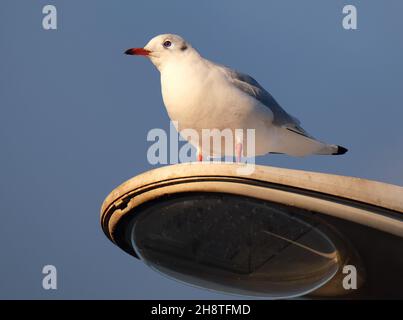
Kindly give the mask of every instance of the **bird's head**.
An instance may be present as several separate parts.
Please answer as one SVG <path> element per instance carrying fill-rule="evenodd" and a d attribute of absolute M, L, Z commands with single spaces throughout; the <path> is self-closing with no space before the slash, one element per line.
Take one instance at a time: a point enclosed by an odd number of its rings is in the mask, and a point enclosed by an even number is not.
<path fill-rule="evenodd" d="M 144 56 L 148 57 L 156 67 L 160 70 L 167 63 L 175 61 L 179 61 L 191 53 L 195 51 L 190 44 L 186 42 L 183 38 L 177 35 L 171 34 L 163 34 L 157 36 L 153 38 L 142 48 L 132 48 L 125 51 L 125 54 L 129 55 L 133 55 Z"/>

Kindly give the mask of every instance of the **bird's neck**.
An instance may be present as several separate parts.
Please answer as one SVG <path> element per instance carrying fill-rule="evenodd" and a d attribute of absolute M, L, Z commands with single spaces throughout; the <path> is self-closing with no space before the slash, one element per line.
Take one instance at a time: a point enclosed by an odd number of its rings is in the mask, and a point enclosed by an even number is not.
<path fill-rule="evenodd" d="M 179 57 L 173 57 L 156 67 L 161 73 L 161 75 L 168 72 L 171 73 L 176 71 L 174 70 L 180 71 L 191 70 L 193 66 L 200 65 L 204 60 L 196 50 L 193 49 L 189 50 L 189 51 Z"/>

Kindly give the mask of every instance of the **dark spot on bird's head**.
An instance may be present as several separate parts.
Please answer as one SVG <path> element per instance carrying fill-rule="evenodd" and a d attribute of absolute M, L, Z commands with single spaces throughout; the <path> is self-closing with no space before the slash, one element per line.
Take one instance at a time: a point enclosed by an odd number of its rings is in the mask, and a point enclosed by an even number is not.
<path fill-rule="evenodd" d="M 188 48 L 186 44 L 183 44 L 180 49 L 182 51 L 184 51 Z"/>

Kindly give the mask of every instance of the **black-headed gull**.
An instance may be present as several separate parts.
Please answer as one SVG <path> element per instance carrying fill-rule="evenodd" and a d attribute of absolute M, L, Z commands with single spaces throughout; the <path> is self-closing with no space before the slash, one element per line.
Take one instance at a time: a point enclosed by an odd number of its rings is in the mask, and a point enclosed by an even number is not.
<path fill-rule="evenodd" d="M 125 53 L 129 55 L 147 56 L 160 72 L 161 76 L 161 85 L 163 100 L 170 118 L 177 123 L 178 131 L 186 128 L 190 128 L 200 132 L 204 129 L 232 130 L 239 129 L 255 129 L 255 155 L 263 155 L 269 153 L 280 153 L 295 156 L 303 156 L 312 154 L 331 155 L 338 155 L 347 152 L 346 148 L 336 145 L 324 143 L 315 139 L 300 126 L 299 120 L 287 113 L 265 89 L 254 79 L 250 76 L 212 62 L 204 58 L 186 41 L 182 37 L 172 34 L 165 34 L 157 36 L 150 40 L 144 48 L 136 48 L 128 49 Z M 247 142 L 242 135 L 241 139 L 236 137 L 235 151 L 238 162 Z M 203 150 L 202 145 L 195 145 L 198 149 L 198 159 L 202 160 L 202 155 L 216 154 L 215 150 Z M 189 141 L 194 144 L 198 142 Z"/>

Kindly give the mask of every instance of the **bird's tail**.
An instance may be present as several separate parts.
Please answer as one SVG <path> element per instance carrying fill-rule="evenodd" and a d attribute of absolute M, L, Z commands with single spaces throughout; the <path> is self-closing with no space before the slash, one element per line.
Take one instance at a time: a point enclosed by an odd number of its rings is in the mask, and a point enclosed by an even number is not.
<path fill-rule="evenodd" d="M 341 146 L 332 144 L 328 144 L 315 139 L 315 138 L 306 133 L 303 129 L 284 127 L 276 129 L 278 130 L 274 131 L 275 139 L 272 139 L 273 143 L 271 146 L 271 152 L 283 153 L 294 156 L 304 156 L 312 154 L 321 155 L 340 155 L 346 153 L 347 149 Z"/>
<path fill-rule="evenodd" d="M 316 154 L 321 155 L 340 155 L 344 154 L 349 150 L 346 148 L 338 145 L 330 144 L 323 144 L 323 147 L 316 152 Z"/>

